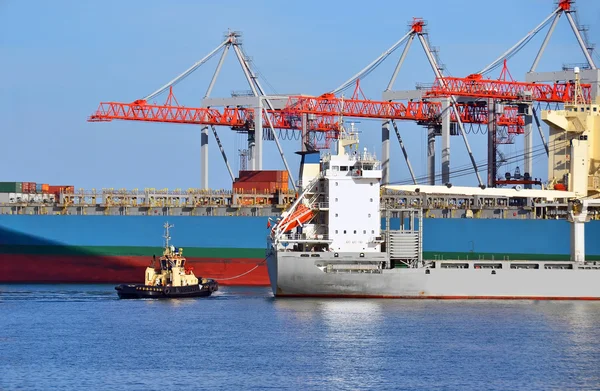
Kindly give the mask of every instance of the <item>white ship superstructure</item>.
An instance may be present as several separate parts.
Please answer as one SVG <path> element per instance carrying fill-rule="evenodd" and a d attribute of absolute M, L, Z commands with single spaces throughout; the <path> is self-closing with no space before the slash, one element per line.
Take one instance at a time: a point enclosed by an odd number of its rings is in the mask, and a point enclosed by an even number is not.
<path fill-rule="evenodd" d="M 321 157 L 319 169 L 306 170 L 301 179 L 305 184 L 299 197 L 275 224 L 268 239 L 267 262 L 274 296 L 388 297 L 407 298 L 480 298 L 503 299 L 600 299 L 600 262 L 586 262 L 585 257 L 584 226 L 588 219 L 587 206 L 600 206 L 600 199 L 571 198 L 576 194 L 562 191 L 565 198 L 570 198 L 571 243 L 571 261 L 491 259 L 422 260 L 422 210 L 406 208 L 380 210 L 380 182 L 382 175 L 380 163 L 373 154 L 358 149 L 358 139 L 355 133 L 342 133 L 338 141 L 337 152 Z M 557 198 L 558 191 L 541 192 L 540 197 Z M 578 168 L 574 166 L 570 174 L 577 181 Z M 582 130 L 578 139 L 583 140 L 586 132 Z M 587 167 L 583 167 L 583 175 L 588 176 Z"/>

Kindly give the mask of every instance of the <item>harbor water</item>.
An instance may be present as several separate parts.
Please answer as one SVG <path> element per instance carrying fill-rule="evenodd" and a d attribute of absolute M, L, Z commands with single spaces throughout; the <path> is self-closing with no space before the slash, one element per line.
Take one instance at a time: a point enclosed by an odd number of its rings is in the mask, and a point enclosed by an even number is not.
<path fill-rule="evenodd" d="M 0 285 L 0 390 L 123 390 L 174 389 L 243 390 L 363 390 L 367 389 L 482 390 L 600 390 L 600 302 L 550 301 L 303 299 L 274 299 L 269 288 L 223 287 L 210 298 L 167 300 L 119 300 L 113 285 Z"/>

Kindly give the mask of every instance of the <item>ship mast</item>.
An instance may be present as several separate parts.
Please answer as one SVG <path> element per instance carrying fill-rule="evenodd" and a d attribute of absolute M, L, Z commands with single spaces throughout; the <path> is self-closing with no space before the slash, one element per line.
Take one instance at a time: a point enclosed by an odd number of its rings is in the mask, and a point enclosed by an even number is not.
<path fill-rule="evenodd" d="M 574 100 L 572 104 L 575 105 L 581 104 L 585 104 L 586 102 L 580 82 L 580 77 L 579 73 L 580 73 L 579 67 L 574 67 L 575 78 L 574 93 Z M 590 103 L 592 103 L 591 100 Z"/>
<path fill-rule="evenodd" d="M 171 228 L 175 226 L 173 225 L 169 225 L 167 221 L 164 225 L 165 231 L 165 235 L 163 236 L 165 239 L 165 248 L 169 249 L 169 241 L 171 238 L 169 234 L 169 228 Z"/>

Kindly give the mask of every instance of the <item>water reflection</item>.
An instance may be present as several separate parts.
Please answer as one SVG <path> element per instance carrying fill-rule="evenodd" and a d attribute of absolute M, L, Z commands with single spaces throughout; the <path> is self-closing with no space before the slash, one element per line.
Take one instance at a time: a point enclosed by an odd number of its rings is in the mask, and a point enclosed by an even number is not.
<path fill-rule="evenodd" d="M 307 363 L 318 369 L 319 377 L 326 377 L 326 383 L 320 383 L 321 388 L 324 384 L 333 389 L 359 389 L 367 385 L 373 386 L 382 383 L 385 378 L 383 370 L 385 366 L 387 344 L 384 339 L 388 333 L 383 326 L 385 313 L 382 300 L 303 299 L 275 299 L 274 304 L 278 318 L 284 321 L 285 327 L 295 330 L 296 349 L 303 351 L 308 349 L 310 353 Z M 311 376 L 304 379 L 310 385 Z"/>

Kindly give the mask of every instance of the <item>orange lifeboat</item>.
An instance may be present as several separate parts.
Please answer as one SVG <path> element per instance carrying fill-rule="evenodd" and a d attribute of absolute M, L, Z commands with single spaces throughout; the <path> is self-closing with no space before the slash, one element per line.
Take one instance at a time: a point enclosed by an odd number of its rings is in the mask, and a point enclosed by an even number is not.
<path fill-rule="evenodd" d="M 300 225 L 305 223 L 312 219 L 314 214 L 312 210 L 304 205 L 300 204 L 293 213 L 290 214 L 282 220 L 277 224 L 282 227 L 281 232 L 288 232 Z"/>

